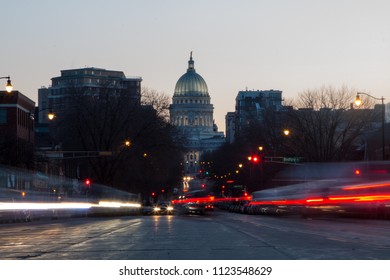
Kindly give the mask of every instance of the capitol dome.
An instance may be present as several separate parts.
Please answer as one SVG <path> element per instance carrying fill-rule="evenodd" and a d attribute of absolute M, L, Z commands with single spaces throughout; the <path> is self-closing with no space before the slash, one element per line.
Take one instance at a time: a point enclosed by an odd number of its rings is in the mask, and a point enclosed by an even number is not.
<path fill-rule="evenodd" d="M 182 165 L 184 174 L 198 174 L 201 169 L 200 163 L 204 153 L 214 151 L 225 143 L 223 132 L 218 132 L 214 123 L 213 112 L 214 108 L 212 104 L 207 85 L 205 81 L 195 70 L 191 51 L 187 72 L 178 79 L 169 109 L 170 117 L 170 123 L 177 128 L 177 132 L 181 140 L 185 138 L 184 145 L 184 149 L 182 161 Z"/>
<path fill-rule="evenodd" d="M 188 68 L 186 73 L 180 77 L 176 84 L 174 94 L 175 97 L 194 96 L 209 96 L 207 85 L 205 81 L 202 76 L 196 73 L 194 66 L 194 62 L 192 58 L 192 52 L 190 58 L 188 62 Z"/>

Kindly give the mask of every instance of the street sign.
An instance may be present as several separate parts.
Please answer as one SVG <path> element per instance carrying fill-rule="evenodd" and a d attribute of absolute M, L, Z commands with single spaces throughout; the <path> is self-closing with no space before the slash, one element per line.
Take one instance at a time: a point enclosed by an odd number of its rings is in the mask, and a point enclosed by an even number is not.
<path fill-rule="evenodd" d="M 283 157 L 283 162 L 292 163 L 297 163 L 301 162 L 302 158 L 300 157 Z"/>

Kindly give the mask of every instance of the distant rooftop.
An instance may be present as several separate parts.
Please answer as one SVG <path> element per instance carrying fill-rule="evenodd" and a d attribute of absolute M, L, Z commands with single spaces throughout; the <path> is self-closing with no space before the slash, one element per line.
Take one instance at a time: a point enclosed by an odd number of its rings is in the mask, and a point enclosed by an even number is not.
<path fill-rule="evenodd" d="M 62 76 L 53 78 L 54 79 L 67 77 L 81 76 L 102 77 L 120 78 L 122 79 L 137 80 L 141 81 L 142 79 L 141 77 L 137 76 L 125 76 L 124 72 L 123 71 L 111 70 L 107 70 L 103 68 L 89 67 L 84 68 L 70 69 L 65 70 L 61 70 L 61 75 Z"/>

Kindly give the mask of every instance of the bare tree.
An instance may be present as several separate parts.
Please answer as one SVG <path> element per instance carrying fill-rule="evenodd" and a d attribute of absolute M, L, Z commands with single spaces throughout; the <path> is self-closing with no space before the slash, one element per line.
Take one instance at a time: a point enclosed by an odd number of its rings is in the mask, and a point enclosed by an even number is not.
<path fill-rule="evenodd" d="M 294 149 L 297 155 L 303 156 L 309 161 L 323 161 L 346 160 L 359 138 L 363 133 L 378 116 L 378 112 L 374 110 L 354 110 L 352 103 L 356 94 L 354 90 L 344 87 L 337 89 L 330 87 L 323 87 L 319 89 L 313 89 L 307 90 L 299 94 L 298 99 L 295 105 L 298 109 L 290 111 L 287 118 L 289 126 L 292 132 L 290 140 L 290 149 Z"/>
<path fill-rule="evenodd" d="M 141 97 L 141 104 L 146 106 L 148 105 L 153 107 L 159 117 L 163 118 L 164 120 L 168 122 L 169 120 L 169 115 L 170 97 L 164 93 L 156 91 L 156 90 L 145 87 L 142 88 Z"/>
<path fill-rule="evenodd" d="M 145 106 L 133 101 L 128 95 L 107 86 L 103 86 L 91 93 L 75 87 L 69 94 L 69 99 L 62 117 L 59 113 L 57 122 L 60 129 L 57 137 L 62 140 L 64 150 L 107 152 L 108 156 L 87 157 L 83 159 L 75 159 L 73 163 L 84 167 L 97 182 L 110 185 L 131 191 L 142 191 L 150 186 L 156 185 L 157 180 L 161 184 L 172 180 L 172 173 L 166 170 L 172 169 L 175 164 L 174 160 L 177 147 L 172 143 L 171 128 L 152 106 Z M 163 108 L 162 101 L 153 99 L 154 95 L 150 94 L 148 99 L 149 105 L 156 104 L 157 108 Z"/>
<path fill-rule="evenodd" d="M 335 110 L 341 109 L 345 110 L 349 109 L 354 106 L 353 103 L 355 99 L 357 92 L 355 89 L 344 86 L 338 89 L 331 86 L 322 86 L 321 88 L 315 89 L 308 89 L 298 94 L 298 99 L 291 102 L 291 105 L 298 108 L 309 108 L 315 110 L 320 110 L 325 108 L 329 108 Z M 368 98 L 364 97 L 363 108 L 372 108 L 373 104 L 372 100 Z"/>

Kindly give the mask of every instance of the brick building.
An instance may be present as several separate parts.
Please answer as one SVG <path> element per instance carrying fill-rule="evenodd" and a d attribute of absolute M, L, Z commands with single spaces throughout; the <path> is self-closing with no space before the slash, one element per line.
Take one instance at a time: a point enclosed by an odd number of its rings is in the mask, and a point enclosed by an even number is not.
<path fill-rule="evenodd" d="M 34 144 L 34 123 L 33 116 L 35 109 L 35 103 L 30 99 L 18 91 L 13 91 L 9 93 L 5 91 L 0 91 L 0 163 L 17 166 L 28 167 L 33 164 Z"/>

